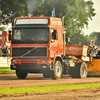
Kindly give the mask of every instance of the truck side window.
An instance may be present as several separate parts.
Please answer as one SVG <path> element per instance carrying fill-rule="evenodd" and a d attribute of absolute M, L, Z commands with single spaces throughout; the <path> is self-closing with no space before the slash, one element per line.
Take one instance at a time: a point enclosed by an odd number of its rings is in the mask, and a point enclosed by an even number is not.
<path fill-rule="evenodd" d="M 51 37 L 51 39 L 57 40 L 57 30 L 52 30 Z"/>

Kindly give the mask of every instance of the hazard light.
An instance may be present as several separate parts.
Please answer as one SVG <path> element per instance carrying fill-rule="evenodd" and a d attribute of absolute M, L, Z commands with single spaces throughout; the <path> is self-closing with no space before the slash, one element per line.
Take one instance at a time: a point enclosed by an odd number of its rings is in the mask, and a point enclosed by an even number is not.
<path fill-rule="evenodd" d="M 22 25 L 25 24 L 23 25 L 34 24 L 48 24 L 48 19 L 42 18 L 37 18 L 31 19 L 33 18 L 29 18 L 25 19 L 17 19 L 16 24 L 17 25 Z"/>

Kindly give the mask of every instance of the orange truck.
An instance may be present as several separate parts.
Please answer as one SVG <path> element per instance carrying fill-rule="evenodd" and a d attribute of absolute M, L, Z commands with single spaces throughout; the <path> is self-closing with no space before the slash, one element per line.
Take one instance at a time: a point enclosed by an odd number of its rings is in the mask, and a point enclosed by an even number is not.
<path fill-rule="evenodd" d="M 9 56 L 10 52 L 10 48 L 11 42 L 8 40 L 9 34 L 7 31 L 0 31 L 0 56 L 7 57 L 5 56 Z"/>
<path fill-rule="evenodd" d="M 10 48 L 10 43 L 8 39 L 9 33 L 6 31 L 0 31 L 0 44 L 3 45 L 4 45 Z"/>
<path fill-rule="evenodd" d="M 76 45 L 66 45 L 65 37 L 66 38 L 65 34 L 63 34 L 63 23 L 62 19 L 54 17 L 34 16 L 30 16 L 32 17 L 20 17 L 16 18 L 14 22 L 14 26 L 12 28 L 12 35 L 8 35 L 11 40 L 11 58 L 12 56 L 11 63 L 11 70 L 16 70 L 16 74 L 19 79 L 23 79 L 27 77 L 28 73 L 43 73 L 44 78 L 60 79 L 62 75 L 66 74 L 70 74 L 74 79 L 74 77 L 79 78 L 86 78 L 87 76 L 87 64 L 82 60 L 72 59 L 71 57 L 74 56 L 79 59 L 81 59 L 81 57 L 86 57 L 87 55 L 87 47 L 83 45 L 80 46 Z"/>

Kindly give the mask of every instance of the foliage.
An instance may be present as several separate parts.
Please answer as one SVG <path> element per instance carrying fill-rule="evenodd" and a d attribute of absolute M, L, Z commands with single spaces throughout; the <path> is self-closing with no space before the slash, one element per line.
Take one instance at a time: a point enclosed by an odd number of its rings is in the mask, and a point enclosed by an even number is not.
<path fill-rule="evenodd" d="M 71 37 L 75 32 L 76 34 L 76 30 L 80 30 L 85 27 L 84 26 L 84 25 L 88 26 L 88 21 L 89 17 L 91 20 L 93 16 L 95 16 L 94 10 L 96 10 L 93 7 L 93 3 L 92 1 L 78 0 L 54 0 L 56 1 L 52 0 L 44 0 L 44 2 L 39 6 L 38 6 L 34 12 L 35 15 L 43 14 L 47 16 L 51 16 L 52 8 L 55 7 L 56 13 L 56 17 L 58 17 L 63 18 L 61 17 L 65 16 L 65 28 L 67 36 L 67 37 Z"/>
<path fill-rule="evenodd" d="M 7 17 L 16 12 L 17 12 L 15 16 L 10 18 L 6 21 L 3 23 L 6 24 L 12 22 L 13 22 L 14 18 L 19 16 L 23 16 L 26 15 L 25 1 L 27 0 L 2 0 L 0 1 L 1 3 L 2 17 L 1 15 L 2 19 L 8 18 Z"/>
<path fill-rule="evenodd" d="M 96 45 L 100 46 L 100 33 L 99 31 L 96 41 Z"/>
<path fill-rule="evenodd" d="M 94 39 L 95 40 L 95 44 L 99 46 L 100 46 L 100 32 L 93 32 L 90 34 L 91 40 Z"/>
<path fill-rule="evenodd" d="M 36 9 L 39 5 L 40 7 L 43 2 L 44 4 L 44 0 L 26 0 L 26 3 L 27 13 L 32 14 L 33 14 L 34 11 L 36 11 Z M 39 13 L 39 15 L 40 15 L 40 14 Z"/>
<path fill-rule="evenodd" d="M 92 32 L 90 35 L 91 39 L 92 38 L 99 36 L 97 35 L 100 34 L 100 32 Z"/>
<path fill-rule="evenodd" d="M 2 25 L 0 28 L 0 31 L 4 31 L 5 29 L 4 25 L 3 27 Z"/>
<path fill-rule="evenodd" d="M 0 22 L 2 19 L 1 18 L 2 12 L 0 9 Z"/>
<path fill-rule="evenodd" d="M 82 34 L 80 34 L 81 32 L 80 31 L 76 31 L 76 33 L 72 35 L 70 44 L 75 44 L 80 45 L 78 44 L 85 45 L 90 44 L 90 40 L 91 40 L 90 36 Z"/>
<path fill-rule="evenodd" d="M 69 37 L 73 37 L 76 38 L 72 35 L 80 36 L 79 37 L 76 37 L 77 38 L 80 40 L 78 41 L 83 41 L 80 37 L 83 37 L 85 36 L 79 33 L 80 31 L 81 33 L 81 29 L 85 27 L 83 26 L 87 26 L 88 28 L 88 20 L 91 19 L 91 21 L 93 16 L 94 18 L 95 14 L 95 9 L 93 8 L 93 4 L 92 0 L 86 0 L 88 1 L 84 0 L 0 0 L 1 8 L 2 13 L 1 18 L 4 19 L 6 18 L 15 12 L 17 12 L 14 16 L 5 21 L 3 24 L 7 24 L 11 22 L 11 23 L 13 22 L 15 17 L 24 16 L 25 16 L 30 13 L 34 15 L 40 15 L 51 16 L 51 14 L 54 7 L 56 12 L 56 17 L 58 17 L 62 18 L 64 15 L 64 22 L 65 30 L 67 35 L 65 36 Z M 83 42 L 85 42 L 84 44 L 87 42 L 85 41 Z M 78 29 L 78 34 L 77 32 Z"/>

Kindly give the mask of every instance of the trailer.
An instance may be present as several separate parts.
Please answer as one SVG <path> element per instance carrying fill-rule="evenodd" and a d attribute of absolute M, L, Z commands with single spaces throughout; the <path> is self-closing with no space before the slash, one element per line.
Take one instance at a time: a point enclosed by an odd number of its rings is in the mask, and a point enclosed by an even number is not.
<path fill-rule="evenodd" d="M 73 78 L 77 78 L 77 73 L 79 73 L 80 69 L 77 69 L 78 66 L 80 66 L 80 65 L 82 62 L 86 62 L 83 64 L 86 64 L 87 68 L 87 72 L 87 76 L 100 76 L 100 47 L 97 47 L 94 53 L 94 49 L 93 51 L 92 49 L 90 55 L 86 54 L 87 50 L 85 49 L 89 47 L 85 46 L 84 50 L 83 48 L 84 53 L 83 54 L 85 53 L 84 57 L 83 55 L 79 57 L 77 55 L 78 52 L 78 54 L 81 54 L 82 52 L 82 50 L 81 53 L 80 52 L 79 50 L 77 53 L 76 54 L 73 54 L 73 53 L 74 51 L 71 52 L 72 55 L 75 55 L 76 55 L 76 56 L 77 58 L 73 60 L 76 61 L 78 63 L 79 61 L 79 64 L 76 65 L 77 67 L 72 68 L 74 67 L 70 68 L 69 73 Z M 82 71 L 81 73 L 80 71 L 80 75 L 82 73 L 84 75 L 86 75 L 86 73 L 83 72 L 86 72 L 86 71 Z M 76 47 L 78 50 L 81 49 L 77 47 L 81 47 L 80 46 L 76 46 Z M 72 48 L 73 48 L 73 46 L 69 46 Z M 83 68 L 83 70 L 86 70 L 86 69 Z"/>

